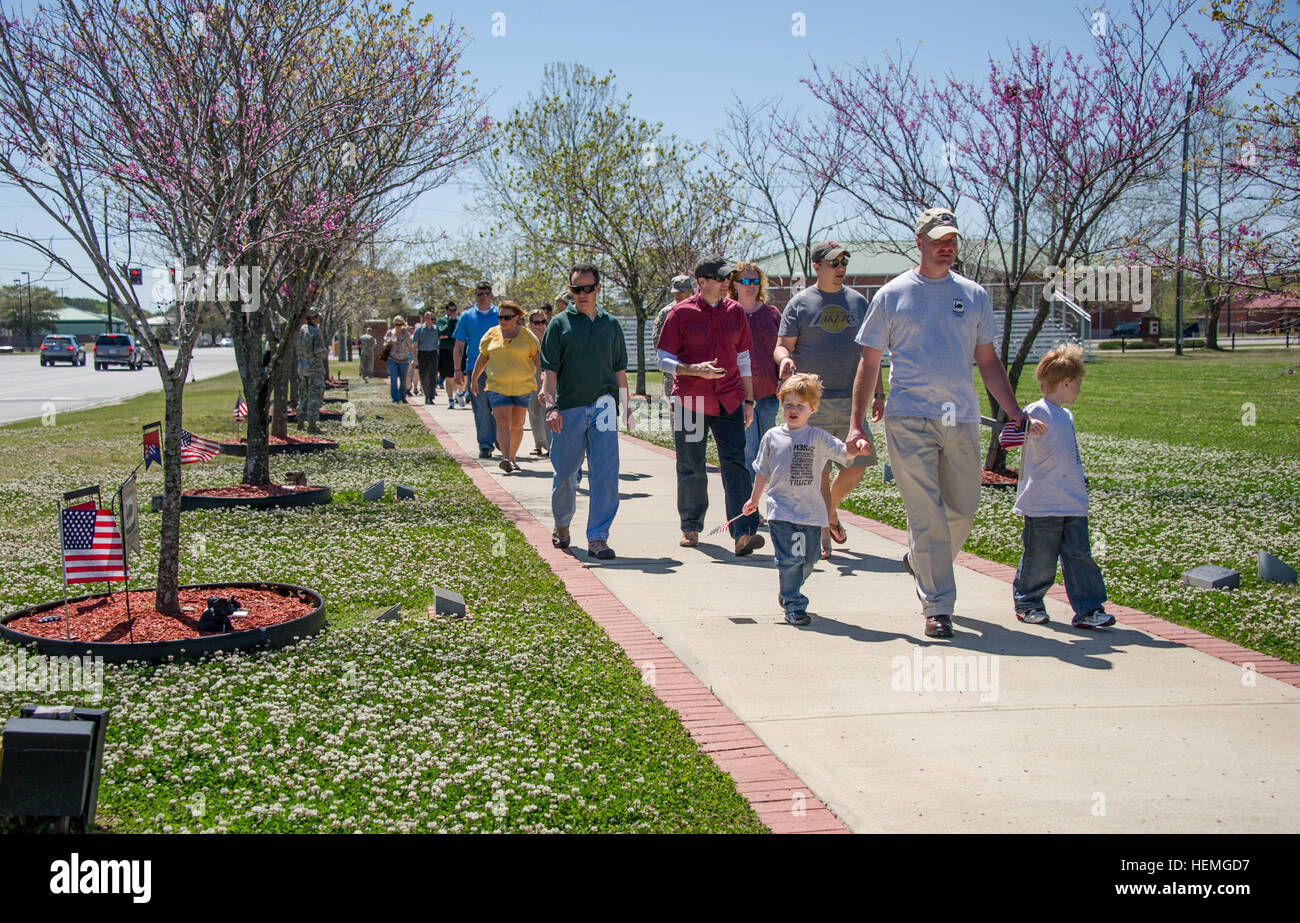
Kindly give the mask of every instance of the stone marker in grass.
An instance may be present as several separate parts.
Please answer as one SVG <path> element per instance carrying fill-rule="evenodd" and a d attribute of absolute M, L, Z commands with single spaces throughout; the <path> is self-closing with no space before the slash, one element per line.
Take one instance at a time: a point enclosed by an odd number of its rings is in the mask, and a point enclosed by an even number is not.
<path fill-rule="evenodd" d="M 373 620 L 379 622 L 402 621 L 401 604 L 399 603 L 384 611 Z"/>
<path fill-rule="evenodd" d="M 1258 553 L 1258 573 L 1261 578 L 1267 581 L 1280 584 L 1297 584 L 1297 571 L 1275 556 L 1261 549 Z"/>
<path fill-rule="evenodd" d="M 414 489 L 398 482 L 395 486 L 397 500 L 415 499 L 415 493 Z"/>
<path fill-rule="evenodd" d="M 383 438 L 381 441 L 383 449 L 396 449 L 397 447 L 395 443 L 387 439 L 388 438 Z"/>
<path fill-rule="evenodd" d="M 363 500 L 372 502 L 376 502 L 382 500 L 385 490 L 385 481 L 381 480 L 371 485 L 363 491 L 362 496 Z"/>
<path fill-rule="evenodd" d="M 1182 576 L 1182 581 L 1194 587 L 1203 589 L 1240 588 L 1240 573 L 1236 571 L 1216 565 L 1206 564 L 1185 572 Z"/>
<path fill-rule="evenodd" d="M 467 614 L 463 596 L 456 592 L 435 586 L 435 603 L 432 608 L 432 614 L 445 615 L 454 619 L 464 618 Z"/>

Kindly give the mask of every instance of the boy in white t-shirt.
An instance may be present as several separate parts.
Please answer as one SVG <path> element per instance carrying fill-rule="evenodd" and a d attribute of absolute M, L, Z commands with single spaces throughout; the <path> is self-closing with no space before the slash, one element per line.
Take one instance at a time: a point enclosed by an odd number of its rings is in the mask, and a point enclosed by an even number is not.
<path fill-rule="evenodd" d="M 859 453 L 823 429 L 806 425 L 810 416 L 817 411 L 822 392 L 821 379 L 815 374 L 797 373 L 784 380 L 778 391 L 783 423 L 768 430 L 762 437 L 754 464 L 755 478 L 752 492 L 742 511 L 747 516 L 757 511 L 760 497 L 764 498 L 764 510 L 774 547 L 774 556 L 779 569 L 780 600 L 787 622 L 800 627 L 812 621 L 805 611 L 809 601 L 800 589 L 819 559 L 821 529 L 829 524 L 825 501 L 821 493 L 821 473 L 829 460 L 845 467 L 847 459 Z"/>
<path fill-rule="evenodd" d="M 1106 592 L 1101 572 L 1092 557 L 1089 544 L 1087 487 L 1078 450 L 1072 414 L 1066 408 L 1078 398 L 1085 369 L 1082 348 L 1076 344 L 1064 344 L 1051 349 L 1039 363 L 1034 374 L 1045 397 L 1023 409 L 1027 415 L 1048 425 L 1046 433 L 1028 435 L 1023 446 L 1017 498 L 1013 511 L 1026 517 L 1022 537 L 1024 551 L 1012 586 L 1017 619 L 1028 624 L 1045 624 L 1049 619 L 1042 600 L 1054 582 L 1059 558 L 1069 601 L 1074 611 L 1073 627 L 1094 629 L 1113 625 L 1116 620 L 1103 609 Z"/>

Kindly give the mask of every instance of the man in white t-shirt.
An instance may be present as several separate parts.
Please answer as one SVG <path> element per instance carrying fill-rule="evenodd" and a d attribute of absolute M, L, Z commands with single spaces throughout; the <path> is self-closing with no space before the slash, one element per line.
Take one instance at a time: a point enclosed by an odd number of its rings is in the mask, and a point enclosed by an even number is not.
<path fill-rule="evenodd" d="M 919 215 L 915 227 L 921 265 L 893 279 L 877 292 L 856 339 L 862 350 L 854 386 L 852 418 L 855 422 L 846 441 L 864 451 L 869 442 L 861 423 L 870 405 L 883 351 L 891 352 L 890 385 L 884 416 L 890 462 L 907 513 L 909 548 L 903 563 L 913 575 L 926 620 L 925 635 L 949 638 L 956 596 L 954 562 L 969 533 L 979 501 L 982 462 L 979 431 L 980 409 L 971 374 L 972 363 L 978 367 L 983 383 L 1015 425 L 1025 419 L 993 344 L 996 328 L 987 292 L 979 285 L 950 270 L 957 253 L 958 228 L 952 211 L 932 207 Z M 1045 432 L 1042 422 L 1033 422 L 1031 432 Z"/>

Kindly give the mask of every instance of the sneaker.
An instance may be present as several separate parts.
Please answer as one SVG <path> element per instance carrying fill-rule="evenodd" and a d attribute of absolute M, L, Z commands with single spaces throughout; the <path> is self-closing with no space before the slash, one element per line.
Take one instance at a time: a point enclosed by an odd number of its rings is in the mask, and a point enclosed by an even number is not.
<path fill-rule="evenodd" d="M 950 615 L 941 614 L 926 618 L 925 632 L 926 636 L 941 638 L 951 638 L 953 634 Z"/>
<path fill-rule="evenodd" d="M 1049 621 L 1048 613 L 1043 608 L 1039 607 L 1025 612 L 1018 611 L 1015 613 L 1018 620 L 1028 624 L 1043 624 Z"/>
<path fill-rule="evenodd" d="M 604 540 L 597 540 L 589 543 L 588 552 L 589 555 L 599 560 L 612 560 L 616 557 L 615 553 Z"/>
<path fill-rule="evenodd" d="M 492 457 L 492 453 L 491 449 L 482 449 L 482 447 L 479 451 L 479 459 L 489 459 Z"/>
<path fill-rule="evenodd" d="M 902 562 L 905 568 L 909 574 L 915 577 L 914 571 L 910 563 L 909 553 L 905 552 Z"/>
<path fill-rule="evenodd" d="M 553 530 L 552 537 L 552 544 L 554 548 L 561 549 L 568 548 L 570 543 L 570 530 L 567 526 L 561 527 L 557 525 Z"/>
<path fill-rule="evenodd" d="M 1082 615 L 1076 614 L 1072 620 L 1072 627 L 1078 628 L 1093 629 L 1111 626 L 1115 624 L 1115 618 L 1100 607 L 1090 612 Z"/>
<path fill-rule="evenodd" d="M 811 623 L 811 619 L 806 612 L 800 611 L 786 612 L 785 619 L 788 624 L 796 626 L 805 626 Z"/>
<path fill-rule="evenodd" d="M 448 409 L 454 410 L 456 405 L 455 402 L 455 398 L 449 400 L 448 405 Z"/>

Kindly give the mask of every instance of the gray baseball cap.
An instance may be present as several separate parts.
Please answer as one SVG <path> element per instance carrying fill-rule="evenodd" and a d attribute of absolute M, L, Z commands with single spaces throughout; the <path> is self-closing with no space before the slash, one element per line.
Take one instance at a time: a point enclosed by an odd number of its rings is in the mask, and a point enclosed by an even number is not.
<path fill-rule="evenodd" d="M 812 262 L 825 262 L 837 259 L 841 256 L 851 255 L 835 240 L 825 240 L 813 245 L 810 252 Z"/>

